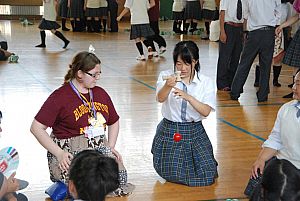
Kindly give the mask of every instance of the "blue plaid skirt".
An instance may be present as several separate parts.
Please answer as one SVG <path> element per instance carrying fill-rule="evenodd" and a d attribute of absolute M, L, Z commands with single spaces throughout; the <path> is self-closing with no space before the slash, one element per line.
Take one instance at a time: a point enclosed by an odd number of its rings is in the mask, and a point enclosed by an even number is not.
<path fill-rule="evenodd" d="M 68 17 L 68 7 L 67 3 L 68 5 L 68 0 L 60 0 L 59 3 L 58 16 L 66 18 Z"/>
<path fill-rule="evenodd" d="M 143 38 L 151 37 L 151 36 L 155 35 L 154 31 L 151 29 L 150 24 L 133 24 L 132 26 L 131 24 L 130 39 L 130 40 L 134 40 L 133 39 L 144 37 Z"/>
<path fill-rule="evenodd" d="M 156 171 L 160 176 L 170 182 L 178 183 L 190 186 L 207 186 L 213 184 L 218 175 L 217 170 L 217 162 L 214 157 L 211 143 L 201 122 L 178 123 L 163 119 L 159 124 L 153 142 L 151 151 L 153 155 L 153 164 Z M 181 133 L 182 137 L 181 141 L 176 142 L 172 139 L 175 132 Z"/>
<path fill-rule="evenodd" d="M 290 67 L 295 67 L 299 68 L 300 66 L 300 29 L 299 27 L 288 47 L 287 48 L 285 55 L 282 62 L 287 65 L 292 66 Z"/>

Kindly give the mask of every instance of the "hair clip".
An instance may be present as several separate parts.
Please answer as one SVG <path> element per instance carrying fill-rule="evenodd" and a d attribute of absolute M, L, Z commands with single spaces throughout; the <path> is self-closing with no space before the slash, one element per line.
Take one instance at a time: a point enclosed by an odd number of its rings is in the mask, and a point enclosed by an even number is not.
<path fill-rule="evenodd" d="M 89 47 L 88 52 L 91 53 L 95 54 L 95 47 L 94 49 L 93 45 L 90 44 Z"/>

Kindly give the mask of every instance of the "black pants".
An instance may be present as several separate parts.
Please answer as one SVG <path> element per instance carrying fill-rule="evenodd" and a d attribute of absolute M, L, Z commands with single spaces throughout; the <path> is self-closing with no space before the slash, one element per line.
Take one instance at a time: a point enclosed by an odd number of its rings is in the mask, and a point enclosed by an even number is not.
<path fill-rule="evenodd" d="M 230 92 L 231 97 L 238 98 L 243 91 L 243 87 L 246 81 L 252 64 L 257 54 L 259 55 L 260 73 L 259 88 L 257 92 L 257 97 L 259 102 L 268 100 L 269 87 L 270 71 L 272 61 L 274 48 L 275 34 L 275 28 L 271 27 L 266 27 L 268 28 L 255 30 L 248 33 L 248 37 L 245 43 L 237 70 L 233 80 L 231 90 L 231 94 Z"/>
<path fill-rule="evenodd" d="M 118 23 L 116 19 L 117 18 L 118 10 L 118 5 L 116 1 L 117 0 L 108 0 L 108 10 L 110 13 L 110 27 L 112 32 L 118 32 Z"/>
<path fill-rule="evenodd" d="M 153 31 L 154 31 L 155 35 L 152 36 L 145 39 L 147 40 L 156 42 L 158 44 L 159 48 L 162 47 L 166 47 L 166 43 L 165 39 L 161 36 L 160 37 L 159 22 L 157 21 L 150 21 L 150 26 Z"/>
<path fill-rule="evenodd" d="M 219 55 L 217 69 L 217 87 L 218 89 L 222 89 L 226 87 L 231 87 L 232 82 L 238 66 L 243 44 L 243 27 L 236 27 L 226 24 L 224 25 L 226 36 L 227 34 L 227 39 L 226 43 L 219 42 Z"/>

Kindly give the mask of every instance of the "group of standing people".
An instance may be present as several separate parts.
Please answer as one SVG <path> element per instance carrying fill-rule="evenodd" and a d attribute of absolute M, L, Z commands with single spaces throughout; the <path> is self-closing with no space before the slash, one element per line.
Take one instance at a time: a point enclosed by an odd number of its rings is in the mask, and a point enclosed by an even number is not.
<path fill-rule="evenodd" d="M 259 56 L 259 69 L 256 70 L 256 80 L 254 86 L 259 87 L 256 94 L 259 102 L 263 102 L 268 100 L 270 72 L 271 67 L 273 63 L 273 84 L 276 88 L 281 86 L 278 79 L 281 69 L 281 60 L 274 62 L 274 48 L 275 40 L 280 40 L 285 38 L 285 43 L 286 52 L 283 59 L 283 63 L 294 67 L 299 68 L 299 57 L 297 57 L 299 50 L 297 39 L 297 32 L 287 48 L 287 41 L 286 30 L 283 37 L 278 37 L 282 29 L 296 22 L 299 18 L 298 13 L 289 19 L 287 17 L 288 2 L 292 3 L 291 1 L 281 0 L 264 1 L 222 0 L 220 6 L 220 29 L 219 56 L 217 68 L 217 84 L 218 90 L 226 91 L 230 91 L 230 98 L 237 101 L 243 91 L 243 87 L 245 83 L 252 65 L 257 55 Z M 275 33 L 277 36 L 275 39 Z"/>
<path fill-rule="evenodd" d="M 205 32 L 200 38 L 205 40 L 209 38 L 210 30 L 210 22 L 219 19 L 219 0 L 174 0 L 172 8 L 173 16 L 173 32 L 180 34 L 187 34 L 190 26 L 189 32 L 193 32 L 197 30 L 197 24 L 202 18 L 205 22 Z"/>

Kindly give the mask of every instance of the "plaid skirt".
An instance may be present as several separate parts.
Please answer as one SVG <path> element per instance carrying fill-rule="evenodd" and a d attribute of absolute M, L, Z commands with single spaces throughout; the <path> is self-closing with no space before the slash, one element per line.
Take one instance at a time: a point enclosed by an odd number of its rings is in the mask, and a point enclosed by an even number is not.
<path fill-rule="evenodd" d="M 150 37 L 155 35 L 154 31 L 151 29 L 150 24 L 133 24 L 135 25 L 131 25 L 130 38 L 130 40 L 133 40 L 134 39 L 143 37 L 144 38 Z"/>
<path fill-rule="evenodd" d="M 58 16 L 65 18 L 69 17 L 68 16 L 68 0 L 60 0 L 59 3 Z"/>
<path fill-rule="evenodd" d="M 100 17 L 100 8 L 86 8 L 85 15 L 87 17 Z"/>
<path fill-rule="evenodd" d="M 72 0 L 71 3 L 68 15 L 71 18 L 83 18 L 84 16 L 84 12 L 83 8 L 84 4 L 84 0 Z"/>
<path fill-rule="evenodd" d="M 46 20 L 43 18 L 40 22 L 39 26 L 38 27 L 39 29 L 44 30 L 55 30 L 60 28 L 61 26 L 55 21 L 50 21 Z"/>
<path fill-rule="evenodd" d="M 110 157 L 115 158 L 108 144 L 106 137 L 104 138 L 99 137 L 91 139 L 86 138 L 82 135 L 66 139 L 58 139 L 51 135 L 52 140 L 62 149 L 74 155 L 80 152 L 81 151 L 88 149 L 93 149 L 97 150 L 104 155 Z M 62 171 L 59 167 L 59 163 L 56 157 L 49 152 L 47 152 L 48 163 L 50 174 L 50 178 L 53 182 L 60 181 L 61 181 L 67 184 L 69 179 L 67 171 Z M 118 162 L 119 170 L 119 175 L 120 185 L 126 185 L 127 181 L 127 173 L 125 168 L 123 164 L 119 161 L 116 162 Z"/>
<path fill-rule="evenodd" d="M 100 7 L 100 17 L 108 16 L 108 8 L 106 7 Z"/>
<path fill-rule="evenodd" d="M 173 11 L 172 15 L 172 19 L 175 20 L 184 20 L 184 11 L 180 12 L 175 12 Z"/>
<path fill-rule="evenodd" d="M 202 15 L 203 19 L 208 20 L 214 21 L 219 19 L 219 10 L 213 10 L 203 9 L 202 11 Z"/>
<path fill-rule="evenodd" d="M 214 157 L 211 143 L 201 122 L 178 123 L 163 119 L 157 127 L 156 134 L 154 138 L 152 146 L 153 162 L 154 168 L 160 176 L 170 182 L 178 183 L 190 186 L 207 186 L 213 184 L 218 174 L 217 171 L 217 162 Z M 177 132 L 181 134 L 183 138 L 178 142 L 173 141 L 173 134 Z"/>
<path fill-rule="evenodd" d="M 188 1 L 187 0 L 185 9 L 184 14 L 184 19 L 192 19 L 201 20 L 202 16 L 202 12 L 201 10 L 200 3 L 198 0 L 196 1 Z"/>
<path fill-rule="evenodd" d="M 300 66 L 300 29 L 299 27 L 288 47 L 287 48 L 285 55 L 282 62 L 283 63 L 289 66 L 299 68 Z"/>

